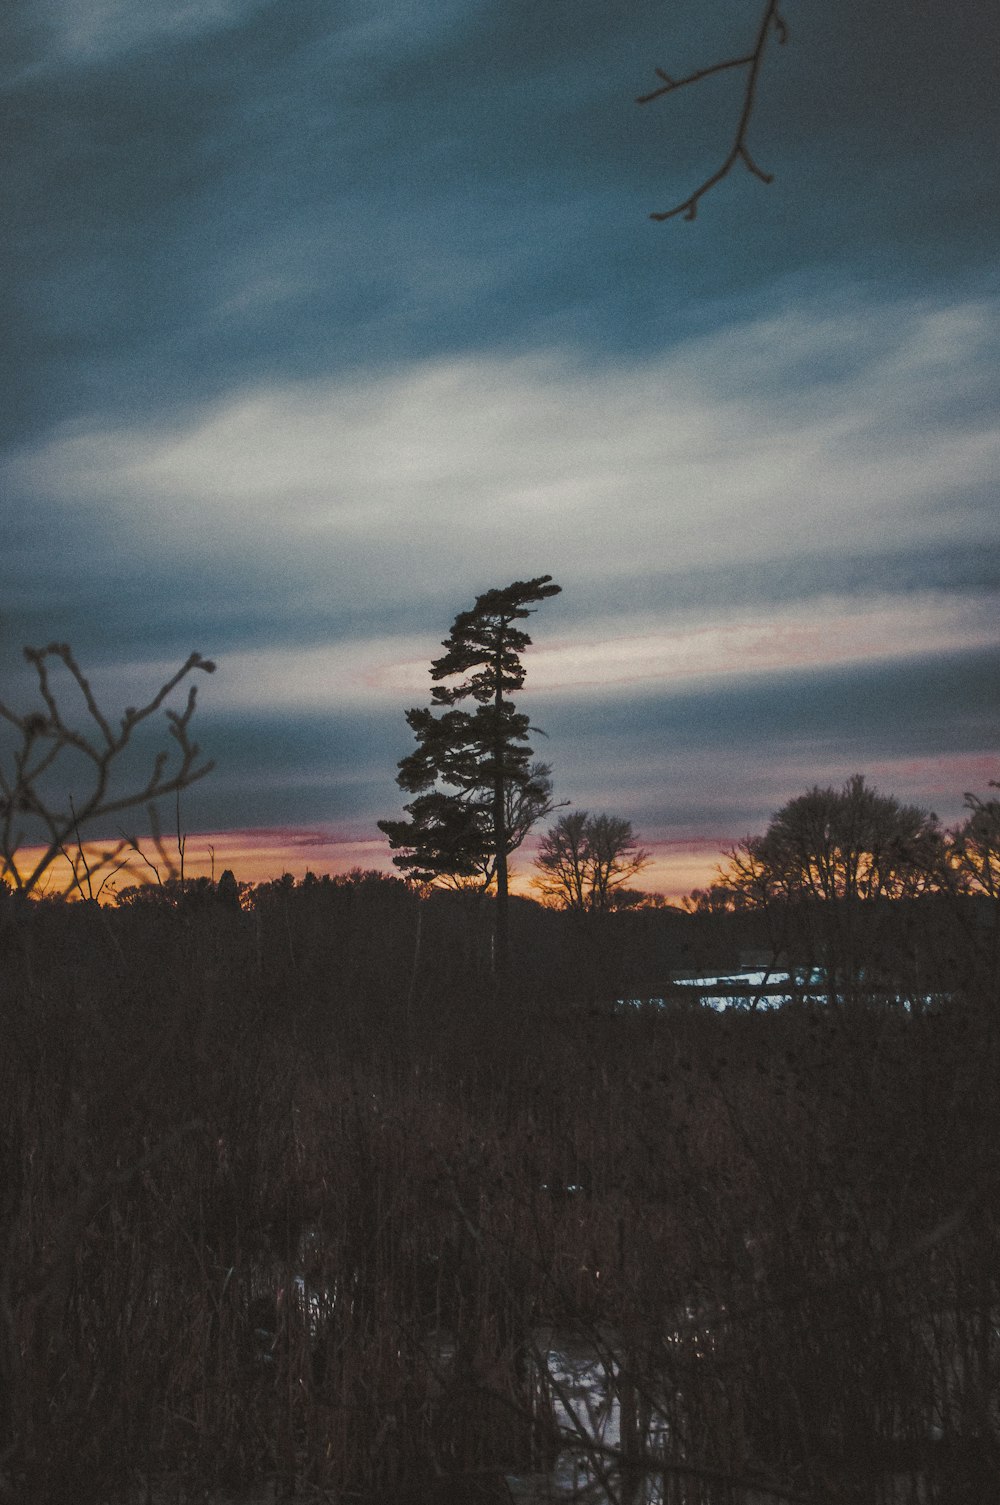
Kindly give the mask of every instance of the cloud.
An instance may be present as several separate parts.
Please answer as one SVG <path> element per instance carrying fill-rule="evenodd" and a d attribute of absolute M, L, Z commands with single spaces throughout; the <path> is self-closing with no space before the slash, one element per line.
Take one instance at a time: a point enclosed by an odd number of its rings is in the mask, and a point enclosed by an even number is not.
<path fill-rule="evenodd" d="M 401 708 L 426 697 L 428 664 L 455 613 L 485 587 L 550 570 L 565 590 L 536 617 L 527 693 L 566 789 L 598 801 L 609 788 L 645 821 L 714 833 L 834 770 L 913 760 L 980 756 L 989 688 L 967 669 L 995 644 L 998 300 L 995 295 L 996 204 L 981 188 L 997 125 L 984 18 L 915 18 L 901 41 L 888 19 L 865 14 L 867 48 L 855 46 L 860 6 L 814 8 L 766 63 L 751 147 L 777 176 L 772 189 L 735 173 L 708 200 L 696 226 L 651 227 L 644 215 L 697 183 L 732 130 L 735 74 L 641 112 L 630 104 L 657 62 L 680 73 L 742 46 L 739 7 L 694 5 L 618 7 L 581 0 L 569 31 L 555 9 L 460 0 L 281 4 L 281 0 L 14 0 L 1 78 L 11 127 L 0 144 L 9 202 L 1 279 L 12 292 L 0 428 L 0 670 L 19 642 L 69 638 L 114 704 L 135 698 L 197 646 L 221 662 L 198 714 L 220 769 L 191 798 L 202 828 L 372 818 L 397 802 L 392 767 L 408 743 Z"/>
<path fill-rule="evenodd" d="M 13 458 L 7 469 L 7 485 L 32 503 L 91 512 L 103 534 L 138 555 L 158 554 L 164 565 L 225 554 L 231 569 L 254 568 L 286 580 L 290 591 L 420 599 L 450 580 L 459 595 L 502 578 L 548 570 L 574 585 L 577 612 L 652 575 L 662 580 L 738 556 L 743 565 L 815 555 L 941 547 L 990 529 L 1000 454 L 1000 424 L 988 399 L 1000 333 L 1000 306 L 989 302 L 942 307 L 902 302 L 893 306 L 798 310 L 682 344 L 650 362 L 586 364 L 563 350 L 513 358 L 487 354 L 412 364 L 398 374 L 253 387 L 172 426 L 106 429 L 77 424 Z"/>
<path fill-rule="evenodd" d="M 593 804 L 607 788 L 644 822 L 725 825 L 746 802 L 760 812 L 829 767 L 851 773 L 867 759 L 982 750 L 963 720 L 984 697 L 978 682 L 951 696 L 926 666 L 946 655 L 986 654 L 998 643 L 995 494 L 1000 429 L 990 400 L 1000 307 L 987 302 L 934 305 L 918 299 L 882 306 L 799 307 L 678 345 L 655 360 L 589 364 L 564 352 L 428 361 L 353 383 L 326 380 L 254 387 L 174 424 L 111 429 L 76 424 L 12 457 L 2 478 L 11 516 L 0 579 L 9 645 L 66 636 L 84 655 L 104 702 L 120 708 L 162 682 L 194 645 L 219 660 L 219 671 L 202 690 L 199 718 L 220 768 L 191 801 L 200 825 L 309 821 L 356 810 L 372 821 L 400 803 L 392 772 L 410 745 L 401 710 L 429 700 L 428 668 L 454 615 L 486 587 L 550 571 L 565 589 L 533 619 L 525 705 L 552 737 L 542 750 L 575 800 Z M 916 664 L 907 698 L 891 700 L 885 687 L 890 666 Z M 754 800 L 741 775 L 743 763 L 759 771 L 767 793 Z"/>
<path fill-rule="evenodd" d="M 536 752 L 553 765 L 557 796 L 577 806 L 628 817 L 658 860 L 645 882 L 677 894 L 707 880 L 720 852 L 750 831 L 762 830 L 774 810 L 815 783 L 836 785 L 860 771 L 880 788 L 936 811 L 949 824 L 961 818 L 964 790 L 984 792 L 997 773 L 998 653 L 990 649 L 944 655 L 696 680 L 666 686 L 656 681 L 604 693 L 540 693 L 531 699 L 531 715 L 549 735 L 533 739 Z M 194 732 L 217 769 L 182 796 L 182 823 L 202 852 L 225 831 L 240 877 L 389 863 L 388 848 L 375 831 L 377 819 L 398 814 L 406 797 L 395 784 L 396 762 L 413 747 L 400 703 L 341 704 L 337 696 L 307 711 L 268 704 L 262 692 L 256 704 L 226 705 L 224 663 L 205 689 Z M 98 697 L 112 714 L 125 697 L 126 683 L 109 672 Z M 161 724 L 144 743 L 147 767 L 154 742 L 167 740 Z M 172 826 L 173 806 L 162 813 L 165 828 Z"/>
<path fill-rule="evenodd" d="M 91 65 L 134 52 L 203 36 L 216 31 L 235 29 L 265 7 L 267 0 L 155 0 L 154 4 L 138 6 L 126 0 L 36 0 L 32 18 L 44 41 L 43 61 L 39 60 L 29 72 L 36 72 L 38 67 Z"/>
<path fill-rule="evenodd" d="M 699 621 L 669 628 L 623 616 L 599 620 L 568 634 L 536 628 L 537 642 L 524 657 L 528 672 L 525 702 L 548 701 L 553 695 L 665 693 L 694 681 L 706 689 L 712 680 L 772 674 L 777 671 L 866 664 L 922 654 L 985 648 L 996 642 L 995 602 L 985 594 L 954 596 L 929 591 L 898 598 L 874 596 L 862 603 L 832 596 L 776 608 L 749 620 L 739 614 L 714 620 L 704 612 Z M 333 706 L 358 709 L 426 703 L 430 697 L 429 664 L 441 649 L 433 637 L 417 652 L 412 635 L 350 638 L 331 643 L 230 652 L 221 658 L 219 679 L 212 686 L 212 703 L 221 710 L 247 710 L 264 705 L 275 711 L 318 711 Z M 170 671 L 166 661 L 154 666 L 140 661 L 131 666 L 114 665 L 114 681 L 141 685 Z"/>
<path fill-rule="evenodd" d="M 202 397 L 224 398 L 244 381 L 277 383 L 493 346 L 510 351 L 561 344 L 579 351 L 651 353 L 684 333 L 779 300 L 795 277 L 802 289 L 853 284 L 876 289 L 993 287 L 996 204 L 982 190 L 982 163 L 996 156 L 990 27 L 984 14 L 940 28 L 932 14 L 911 16 L 903 39 L 889 17 L 864 16 L 866 47 L 855 46 L 858 18 L 849 7 L 815 7 L 797 23 L 792 45 L 770 56 L 754 123 L 753 148 L 777 174 L 773 192 L 736 173 L 706 203 L 708 230 L 649 226 L 645 211 L 696 183 L 729 134 L 740 81 L 735 74 L 641 112 L 631 102 L 658 62 L 681 72 L 741 46 L 748 18 L 740 6 L 672 5 L 668 25 L 654 0 L 624 7 L 579 0 L 570 29 L 556 8 L 439 0 L 435 4 L 254 0 L 13 0 L 8 50 L 9 128 L 0 144 L 7 192 L 2 281 L 15 291 L 7 337 L 13 359 L 0 408 L 0 435 L 38 434 L 63 415 L 154 416 Z"/>
<path fill-rule="evenodd" d="M 953 598 L 930 592 L 899 599 L 875 596 L 861 602 L 826 595 L 787 607 L 774 607 L 765 615 L 714 620 L 705 612 L 697 624 L 636 633 L 619 624 L 617 633 L 604 637 L 591 634 L 542 646 L 531 658 L 532 691 L 539 693 L 619 690 L 630 693 L 637 687 L 654 681 L 662 689 L 691 680 L 753 675 L 784 670 L 867 663 L 931 652 L 984 647 L 996 643 L 995 602 L 987 596 Z"/>
<path fill-rule="evenodd" d="M 489 586 L 550 571 L 565 589 L 533 618 L 525 706 L 550 737 L 535 750 L 554 764 L 559 796 L 631 817 L 649 844 L 688 840 L 705 852 L 737 839 L 803 787 L 864 771 L 885 787 L 954 818 L 995 740 L 995 492 L 1000 433 L 992 398 L 1000 304 L 844 301 L 831 308 L 806 304 L 679 343 L 653 359 L 587 361 L 565 349 L 432 359 L 361 378 L 258 383 L 165 423 L 111 427 L 80 421 L 11 456 L 3 472 L 11 546 L 0 562 L 0 591 L 9 613 L 23 612 L 25 580 L 48 637 L 86 631 L 98 647 L 94 684 L 113 707 L 143 695 L 195 644 L 220 662 L 202 693 L 198 735 L 218 770 L 185 798 L 192 831 L 329 823 L 355 841 L 403 804 L 393 773 L 411 743 L 401 711 L 428 700 L 428 668 L 454 615 Z"/>

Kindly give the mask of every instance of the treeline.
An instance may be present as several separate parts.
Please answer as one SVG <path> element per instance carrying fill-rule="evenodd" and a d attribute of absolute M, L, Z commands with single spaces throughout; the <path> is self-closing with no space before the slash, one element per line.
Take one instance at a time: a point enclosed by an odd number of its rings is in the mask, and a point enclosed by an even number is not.
<path fill-rule="evenodd" d="M 790 993 L 820 994 L 833 1006 L 866 1001 L 920 1009 L 957 991 L 981 997 L 1000 982 L 1000 892 L 992 878 L 1000 860 L 1000 803 L 978 801 L 969 822 L 952 833 L 941 831 L 932 817 L 903 806 L 854 779 L 841 791 L 815 789 L 778 812 L 763 838 L 747 838 L 730 856 L 717 881 L 675 905 L 637 888 L 615 887 L 596 905 L 584 885 L 584 866 L 540 899 L 511 896 L 511 966 L 503 994 L 527 1007 L 549 1012 L 611 1003 L 619 999 L 678 998 L 678 981 L 752 969 L 790 979 Z M 262 968 L 305 967 L 310 976 L 304 992 L 321 1000 L 321 1014 L 333 998 L 402 997 L 415 1001 L 498 986 L 494 894 L 481 887 L 416 886 L 376 870 L 240 886 L 226 873 L 217 892 L 207 879 L 127 886 L 116 895 L 116 910 L 145 915 L 175 909 L 210 926 L 212 916 L 240 913 L 234 931 Z M 893 836 L 891 822 L 898 811 L 923 822 L 917 844 Z M 874 807 L 884 817 L 881 832 L 857 819 L 857 806 Z M 820 807 L 824 818 L 808 826 L 801 816 Z M 586 811 L 561 820 L 585 824 Z M 110 928 L 132 923 L 107 915 Z"/>
<path fill-rule="evenodd" d="M 552 1016 L 614 1006 L 619 999 L 681 1001 L 694 980 L 755 969 L 783 979 L 790 971 L 789 993 L 820 994 L 835 1006 L 855 1000 L 919 1009 L 956 991 L 981 994 L 995 975 L 997 907 L 984 897 L 929 893 L 913 899 L 868 901 L 856 914 L 791 901 L 762 908 L 683 908 L 631 890 L 620 907 L 597 913 L 558 909 L 523 896 L 511 899 L 512 967 L 503 995 L 508 1004 Z M 33 901 L 15 925 L 18 902 L 7 902 L 7 967 L 31 976 L 33 953 L 70 954 L 77 965 L 83 946 L 104 960 L 128 944 L 156 956 L 168 937 L 183 933 L 212 976 L 224 964 L 233 977 L 295 994 L 297 1010 L 334 1029 L 391 999 L 419 1010 L 435 999 L 460 1012 L 466 991 L 496 997 L 493 896 L 476 891 L 419 890 L 379 871 L 241 885 L 235 901 L 222 900 L 207 879 L 126 888 L 115 907 L 57 900 Z M 836 942 L 849 935 L 860 981 L 853 992 L 818 984 L 832 935 Z"/>
<path fill-rule="evenodd" d="M 691 994 L 692 980 L 753 970 L 788 982 L 787 996 L 822 997 L 832 1006 L 901 1007 L 918 1012 L 953 996 L 984 997 L 997 987 L 1000 905 L 987 895 L 935 889 L 895 899 L 771 895 L 765 903 L 708 903 L 698 892 L 683 906 L 666 905 L 659 896 L 624 889 L 608 911 L 557 908 L 523 896 L 510 898 L 510 969 L 501 989 L 496 973 L 494 896 L 481 890 L 423 889 L 377 870 L 239 886 L 228 873 L 219 885 L 200 879 L 126 886 L 111 905 L 53 899 L 26 902 L 0 889 L 0 936 L 8 980 L 32 985 L 40 955 L 50 969 L 65 958 L 65 987 L 89 964 L 104 969 L 129 950 L 155 967 L 161 954 L 184 939 L 188 963 L 203 965 L 210 983 L 224 976 L 232 989 L 251 988 L 277 998 L 286 1021 L 345 1034 L 356 1020 L 367 1029 L 374 1011 L 417 1017 L 438 1006 L 446 1019 L 463 1013 L 468 995 L 494 998 L 501 1013 L 514 1008 L 552 1017 L 614 1007 L 619 1000 L 660 1000 L 677 1007 Z"/>

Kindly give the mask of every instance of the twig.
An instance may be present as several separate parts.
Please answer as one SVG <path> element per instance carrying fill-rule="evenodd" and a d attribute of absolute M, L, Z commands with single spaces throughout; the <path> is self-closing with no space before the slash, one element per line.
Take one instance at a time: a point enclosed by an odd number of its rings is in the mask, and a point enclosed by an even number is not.
<path fill-rule="evenodd" d="M 67 644 L 52 642 L 44 648 L 25 648 L 24 657 L 35 670 L 43 709 L 20 715 L 0 700 L 0 718 L 10 724 L 20 736 L 9 775 L 0 767 L 0 880 L 10 877 L 21 894 L 29 894 L 75 834 L 79 860 L 70 862 L 74 876 L 66 893 L 86 882 L 90 892 L 93 873 L 84 854 L 80 831 L 84 824 L 179 792 L 212 770 L 212 762 L 199 762 L 200 748 L 188 733 L 196 705 L 196 686 L 190 686 L 184 711 L 166 710 L 167 730 L 178 746 L 181 761 L 174 774 L 167 776 L 168 751 L 158 750 L 145 785 L 117 797 L 109 798 L 109 785 L 115 761 L 130 742 L 134 729 L 156 712 L 181 681 L 196 669 L 212 674 L 215 664 L 194 652 L 142 707 L 127 707 L 116 731 L 98 705 L 91 687 Z M 91 787 L 78 806 L 70 797 L 67 810 L 51 803 L 41 789 L 41 781 L 67 748 L 78 753 L 91 764 Z M 50 681 L 49 669 L 52 658 L 62 663 L 81 693 L 98 736 L 67 724 Z M 31 871 L 25 874 L 17 863 L 17 853 L 26 836 L 14 821 L 23 815 L 41 822 L 49 840 Z M 128 841 L 101 855 L 98 868 L 118 859 Z"/>
<path fill-rule="evenodd" d="M 779 8 L 780 0 L 765 0 L 755 44 L 750 53 L 721 61 L 676 79 L 660 68 L 654 69 L 662 84 L 647 94 L 637 97 L 636 103 L 643 105 L 684 87 L 700 83 L 707 78 L 730 69 L 743 68 L 748 69 L 742 108 L 731 148 L 718 169 L 710 175 L 686 198 L 667 210 L 650 214 L 652 220 L 661 222 L 680 215 L 687 221 L 695 220 L 699 202 L 708 192 L 727 176 L 737 162 L 741 162 L 748 171 L 764 183 L 773 182 L 773 175 L 764 171 L 751 156 L 747 144 L 747 133 L 755 102 L 758 82 L 767 38 L 773 28 L 779 43 L 784 45 L 788 35 L 788 29 Z"/>

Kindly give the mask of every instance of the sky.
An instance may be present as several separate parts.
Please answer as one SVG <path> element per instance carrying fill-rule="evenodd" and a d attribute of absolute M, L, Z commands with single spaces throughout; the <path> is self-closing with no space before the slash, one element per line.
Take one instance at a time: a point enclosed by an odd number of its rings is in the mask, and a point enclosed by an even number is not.
<path fill-rule="evenodd" d="M 735 70 L 640 108 L 659 65 L 677 76 L 749 49 L 760 2 L 495 0 L 12 0 L 0 25 L 0 153 L 5 205 L 0 243 L 0 697 L 19 710 L 33 702 L 21 645 L 69 640 L 110 715 L 144 701 L 195 648 L 218 664 L 200 683 L 195 728 L 216 769 L 182 797 L 189 864 L 214 858 L 247 879 L 390 865 L 376 820 L 401 814 L 395 764 L 413 747 L 403 711 L 429 701 L 428 668 L 455 616 L 489 588 L 550 573 L 563 589 L 532 618 L 523 697 L 561 801 L 629 818 L 654 859 L 642 882 L 675 897 L 709 880 L 720 855 L 797 793 L 862 772 L 878 788 L 958 821 L 964 792 L 998 777 L 998 508 L 998 11 L 987 3 L 786 5 L 787 44 L 767 49 L 748 143 L 770 186 L 738 167 L 701 201 L 696 221 L 649 219 L 688 195 L 726 156 L 741 105 L 742 76 Z"/>

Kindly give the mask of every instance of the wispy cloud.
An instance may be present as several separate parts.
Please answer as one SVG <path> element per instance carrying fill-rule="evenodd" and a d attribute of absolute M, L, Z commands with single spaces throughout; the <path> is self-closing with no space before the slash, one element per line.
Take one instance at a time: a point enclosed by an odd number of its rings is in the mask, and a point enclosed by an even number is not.
<path fill-rule="evenodd" d="M 485 355 L 413 365 L 398 374 L 347 382 L 324 380 L 250 389 L 167 429 L 71 428 L 10 462 L 6 484 L 26 499 L 71 512 L 89 508 L 106 547 L 160 555 L 166 569 L 179 560 L 225 554 L 229 567 L 282 575 L 296 593 L 422 599 L 451 582 L 459 596 L 501 578 L 548 569 L 575 587 L 571 612 L 589 613 L 638 580 L 669 577 L 737 556 L 744 562 L 943 545 L 990 527 L 1000 456 L 1000 425 L 989 397 L 1000 338 L 1000 305 L 984 302 L 941 309 L 918 302 L 817 312 L 802 309 L 681 345 L 655 361 L 594 367 L 555 351 L 516 359 Z"/>
<path fill-rule="evenodd" d="M 39 66 L 92 64 L 155 46 L 196 37 L 237 26 L 264 7 L 268 0 L 156 0 L 156 4 L 136 5 L 126 0 L 35 0 L 34 17 L 41 39 Z"/>
<path fill-rule="evenodd" d="M 874 596 L 861 602 L 832 597 L 776 608 L 750 619 L 738 615 L 670 627 L 626 617 L 600 620 L 567 635 L 536 627 L 536 644 L 525 657 L 529 673 L 525 693 L 533 702 L 554 696 L 592 693 L 632 695 L 643 686 L 664 695 L 673 687 L 792 670 L 866 664 L 935 653 L 982 649 L 996 643 L 995 603 L 991 596 L 926 592 L 895 598 Z M 295 711 L 419 704 L 430 700 L 429 661 L 441 651 L 438 639 L 428 636 L 422 652 L 416 652 L 413 636 L 352 638 L 327 644 L 233 652 L 221 656 L 219 677 L 212 687 L 212 705 L 224 710 L 259 708 Z M 169 668 L 166 661 L 154 667 L 142 662 L 114 667 L 113 680 L 138 686 Z"/>
<path fill-rule="evenodd" d="M 715 161 L 736 77 L 641 112 L 629 102 L 657 62 L 681 72 L 731 50 L 747 21 L 740 4 L 663 6 L 577 0 L 570 29 L 555 8 L 498 7 L 485 0 L 306 0 L 27 0 L 12 7 L 0 77 L 10 125 L 0 144 L 8 204 L 0 261 L 10 353 L 0 409 L 0 671 L 15 687 L 19 643 L 71 640 L 111 709 L 141 698 L 196 647 L 220 661 L 199 710 L 199 734 L 218 767 L 185 804 L 192 831 L 301 827 L 355 840 L 402 802 L 392 774 L 410 739 L 401 710 L 428 697 L 427 669 L 453 616 L 484 588 L 547 571 L 565 588 L 535 619 L 526 693 L 563 796 L 633 816 L 657 849 L 739 836 L 802 785 L 862 769 L 918 800 L 955 787 L 995 744 L 999 309 L 994 268 L 997 206 L 983 193 L 982 163 L 997 155 L 991 16 L 944 29 L 916 10 L 904 37 L 876 7 L 860 49 L 849 7 L 804 7 L 790 46 L 770 60 L 754 119 L 754 149 L 777 176 L 771 189 L 735 173 L 710 196 L 696 226 L 650 226 L 645 212 L 686 192 Z M 836 96 L 818 89 L 838 57 Z"/>
<path fill-rule="evenodd" d="M 186 802 L 193 831 L 272 825 L 286 833 L 262 861 L 295 866 L 286 828 L 334 820 L 336 841 L 355 842 L 401 804 L 393 767 L 410 745 L 401 710 L 429 699 L 428 667 L 453 616 L 484 588 L 548 570 L 565 588 L 533 621 L 526 698 L 550 738 L 537 749 L 554 764 L 560 796 L 630 816 L 658 855 L 650 880 L 678 892 L 715 850 L 757 826 L 798 787 L 863 771 L 900 795 L 938 804 L 952 818 L 990 748 L 981 667 L 997 644 L 996 581 L 989 571 L 1000 438 L 992 393 L 1000 304 L 801 306 L 678 345 L 655 360 L 590 364 L 564 351 L 429 360 L 350 382 L 330 378 L 251 387 L 169 423 L 110 429 L 81 423 L 11 457 L 4 478 L 16 522 L 0 576 L 8 605 L 26 578 L 49 583 L 62 615 L 47 629 L 73 637 L 73 610 L 92 616 L 94 584 L 101 581 L 107 643 L 94 682 L 112 706 L 137 696 L 170 672 L 181 624 L 198 621 L 198 646 L 220 659 L 200 716 L 217 770 Z M 204 630 L 216 621 L 226 642 L 222 651 Z M 53 539 L 73 540 L 64 558 Z"/>

